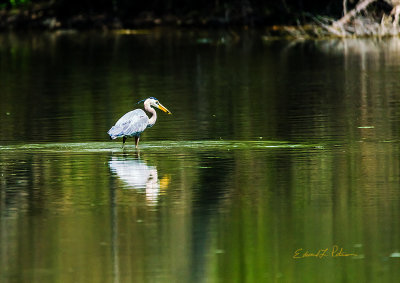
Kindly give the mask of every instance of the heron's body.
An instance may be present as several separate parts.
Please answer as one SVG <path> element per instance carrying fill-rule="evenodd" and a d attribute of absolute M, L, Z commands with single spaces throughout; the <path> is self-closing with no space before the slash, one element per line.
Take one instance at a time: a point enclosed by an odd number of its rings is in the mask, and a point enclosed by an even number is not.
<path fill-rule="evenodd" d="M 156 99 L 152 97 L 144 100 L 144 107 L 146 111 L 153 115 L 149 118 L 143 109 L 136 109 L 127 113 L 120 118 L 116 123 L 108 132 L 111 139 L 115 139 L 121 137 L 123 138 L 123 147 L 125 142 L 128 137 L 135 137 L 135 144 L 138 148 L 139 139 L 141 134 L 145 129 L 153 126 L 156 122 L 157 116 L 155 109 L 150 106 L 156 107 L 171 115 L 171 112 L 159 103 L 160 102 Z"/>
<path fill-rule="evenodd" d="M 137 109 L 127 113 L 120 118 L 113 127 L 109 130 L 108 134 L 109 134 L 112 140 L 119 137 L 135 137 L 140 135 L 149 125 L 149 119 L 145 112 L 141 109 Z"/>

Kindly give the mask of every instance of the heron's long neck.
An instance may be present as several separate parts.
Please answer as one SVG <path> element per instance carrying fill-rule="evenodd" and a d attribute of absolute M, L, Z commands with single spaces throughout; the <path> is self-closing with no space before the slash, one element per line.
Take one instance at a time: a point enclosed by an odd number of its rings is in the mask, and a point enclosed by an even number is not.
<path fill-rule="evenodd" d="M 149 105 L 150 104 L 145 104 L 144 107 L 146 111 L 152 114 L 151 118 L 150 116 L 148 127 L 150 127 L 154 125 L 157 119 L 157 117 L 156 110 Z"/>

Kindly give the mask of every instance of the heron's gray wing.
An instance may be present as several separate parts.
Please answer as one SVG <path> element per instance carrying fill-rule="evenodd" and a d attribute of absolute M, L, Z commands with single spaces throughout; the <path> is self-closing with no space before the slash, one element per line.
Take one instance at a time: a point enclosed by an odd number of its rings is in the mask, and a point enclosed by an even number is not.
<path fill-rule="evenodd" d="M 140 109 L 136 109 L 127 113 L 118 120 L 115 126 L 121 129 L 121 135 L 126 136 L 131 136 L 138 135 L 145 130 L 148 124 L 149 119 L 145 112 L 144 111 Z"/>

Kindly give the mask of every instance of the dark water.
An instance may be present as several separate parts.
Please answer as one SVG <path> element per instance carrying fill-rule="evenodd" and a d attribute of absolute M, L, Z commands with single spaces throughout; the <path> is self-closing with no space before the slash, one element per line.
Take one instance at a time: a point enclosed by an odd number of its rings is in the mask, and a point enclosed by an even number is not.
<path fill-rule="evenodd" d="M 308 41 L 263 41 L 260 34 L 192 31 L 170 32 L 162 30 L 112 33 L 1 34 L 0 42 L 0 282 L 397 282 L 400 272 L 400 39 Z M 135 102 L 150 96 L 156 96 L 174 115 L 159 114 L 157 124 L 143 134 L 139 151 L 135 150 L 131 139 L 123 152 L 120 141 L 109 141 L 106 132 L 122 114 L 138 106 Z M 318 256 L 303 258 L 308 252 Z"/>

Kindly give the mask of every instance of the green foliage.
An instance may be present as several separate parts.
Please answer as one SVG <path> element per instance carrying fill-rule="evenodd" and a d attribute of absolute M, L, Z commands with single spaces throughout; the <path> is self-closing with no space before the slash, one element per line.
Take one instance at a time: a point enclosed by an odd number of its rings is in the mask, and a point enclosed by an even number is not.
<path fill-rule="evenodd" d="M 31 0 L 4 0 L 2 1 L 0 0 L 0 10 L 3 9 L 10 8 L 14 8 L 28 4 L 32 2 Z"/>
<path fill-rule="evenodd" d="M 8 1 L 11 6 L 14 7 L 20 5 L 26 4 L 32 1 L 28 0 L 10 0 Z"/>

